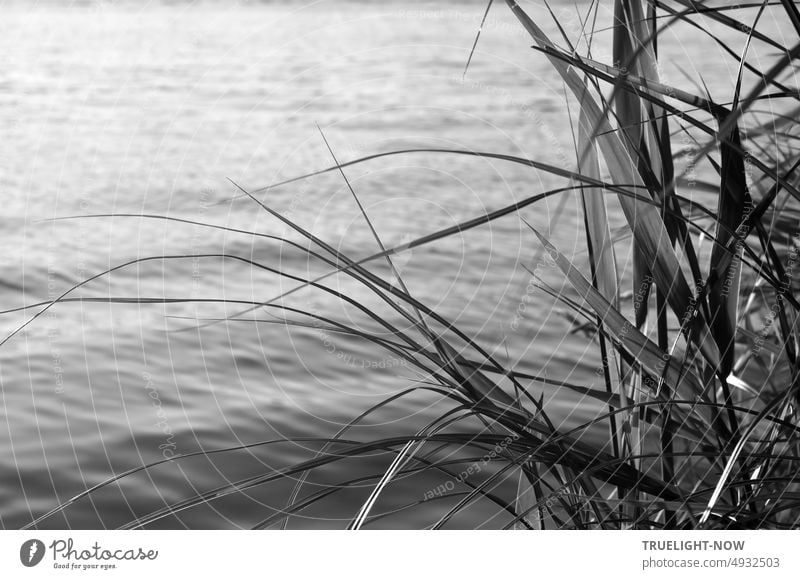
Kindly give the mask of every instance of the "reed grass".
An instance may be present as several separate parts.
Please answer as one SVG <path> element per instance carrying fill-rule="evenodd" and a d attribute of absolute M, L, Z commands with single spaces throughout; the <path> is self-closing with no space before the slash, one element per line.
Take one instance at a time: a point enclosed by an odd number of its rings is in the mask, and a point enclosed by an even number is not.
<path fill-rule="evenodd" d="M 788 45 L 760 30 L 762 15 L 771 10 L 787 21 L 786 36 L 798 41 L 800 17 L 791 0 L 732 7 L 686 0 L 613 0 L 613 63 L 600 63 L 591 56 L 591 41 L 583 55 L 563 29 L 559 43 L 548 37 L 536 19 L 554 17 L 548 9 L 534 16 L 512 0 L 504 2 L 532 39 L 532 57 L 548 59 L 578 106 L 575 171 L 499 152 L 417 149 L 380 153 L 340 164 L 331 148 L 334 166 L 242 195 L 306 240 L 308 245 L 255 232 L 223 228 L 231 232 L 295 247 L 329 268 L 326 273 L 311 279 L 234 255 L 206 256 L 238 260 L 298 283 L 293 289 L 264 301 L 243 303 L 241 313 L 266 308 L 277 315 L 270 322 L 350 334 L 403 359 L 419 377 L 418 383 L 359 415 L 303 463 L 218 486 L 131 520 L 125 528 L 140 528 L 200 505 L 292 477 L 297 482 L 283 511 L 265 516 L 255 528 L 277 527 L 346 489 L 361 489 L 364 501 L 348 525 L 355 530 L 424 507 L 437 514 L 430 528 L 445 528 L 477 502 L 494 506 L 503 527 L 605 529 L 796 528 L 800 519 L 800 457 L 797 268 L 800 234 L 797 148 L 798 94 L 794 75 L 800 44 Z M 531 225 L 531 239 L 539 242 L 579 297 L 573 300 L 540 284 L 594 331 L 591 337 L 602 361 L 602 387 L 523 373 L 494 357 L 456 324 L 413 296 L 392 263 L 393 255 L 515 215 L 544 198 L 579 194 L 588 253 L 587 263 L 573 263 Z M 384 246 L 344 170 L 386 155 L 478 155 L 521 165 L 564 179 L 564 185 L 395 247 Z M 366 258 L 352 258 L 273 209 L 259 195 L 316 174 L 335 171 L 341 174 L 375 239 L 375 251 Z M 660 74 L 658 41 L 665 32 L 679 26 L 714 39 L 739 72 L 727 103 L 666 84 Z M 347 438 L 353 428 L 379 409 L 422 391 L 449 401 L 451 409 L 412 434 L 365 441 Z M 308 286 L 331 295 L 371 318 L 382 331 L 373 333 L 322 314 L 288 306 L 283 299 Z M 542 392 L 564 389 L 603 403 L 603 415 L 567 430 L 557 428 L 549 416 Z M 377 451 L 391 455 L 387 470 L 309 490 L 303 483 L 315 469 Z M 381 511 L 381 502 L 401 477 L 430 473 L 458 481 L 441 493 L 410 497 L 397 509 Z M 615 239 L 608 226 L 609 205 L 624 213 L 634 267 L 632 287 L 624 288 L 618 274 Z M 716 207 L 707 207 L 681 192 L 688 177 L 677 169 L 686 154 L 716 177 L 704 185 L 716 191 Z M 406 323 L 401 329 L 365 303 L 325 285 L 334 275 L 345 275 L 362 285 Z M 31 522 L 32 527 L 105 487 L 161 463 L 130 470 L 84 492 Z M 743 54 L 713 35 L 712 23 L 740 34 L 747 47 Z M 485 456 L 491 457 L 480 476 L 461 478 L 457 473 Z M 38 308 L 25 325 L 59 302 L 77 300 L 69 290 L 54 301 L 27 307 Z M 366 267 L 384 259 L 399 283 L 391 283 Z M 771 48 L 772 62 L 748 60 L 753 43 Z M 163 219 L 205 227 L 221 227 L 159 215 L 126 215 L 131 218 Z M 625 313 L 626 291 L 642 296 L 631 316 Z M 582 17 L 585 24 L 597 21 L 598 2 L 593 2 Z M 760 315 L 773 322 L 759 329 L 752 321 Z M 144 259 L 190 259 L 198 256 L 178 255 Z M 136 303 L 163 303 L 157 298 L 136 298 Z"/>

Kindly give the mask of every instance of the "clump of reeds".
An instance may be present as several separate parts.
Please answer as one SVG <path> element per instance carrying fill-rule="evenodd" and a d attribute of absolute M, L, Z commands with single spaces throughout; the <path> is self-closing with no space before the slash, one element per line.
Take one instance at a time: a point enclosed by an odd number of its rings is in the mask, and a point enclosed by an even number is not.
<path fill-rule="evenodd" d="M 346 489 L 359 488 L 365 499 L 348 526 L 355 528 L 420 505 L 437 514 L 431 528 L 445 527 L 478 500 L 494 506 L 504 527 L 605 529 L 614 528 L 796 528 L 800 515 L 798 402 L 800 397 L 796 287 L 799 243 L 797 153 L 798 92 L 792 81 L 800 44 L 788 45 L 759 31 L 760 19 L 766 10 L 779 11 L 787 23 L 787 38 L 800 39 L 800 16 L 792 0 L 753 3 L 748 24 L 739 19 L 741 10 L 683 0 L 613 0 L 613 63 L 602 63 L 580 53 L 566 33 L 557 41 L 548 37 L 532 17 L 513 0 L 505 2 L 533 40 L 533 49 L 551 62 L 579 106 L 575 171 L 496 152 L 448 150 L 402 150 L 336 164 L 323 171 L 336 171 L 386 155 L 428 154 L 485 156 L 546 171 L 564 179 L 564 185 L 396 247 L 386 247 L 358 202 L 375 238 L 376 251 L 367 258 L 354 259 L 273 210 L 258 197 L 263 191 L 241 192 L 309 242 L 307 246 L 273 235 L 272 241 L 291 244 L 330 269 L 313 280 L 240 257 L 224 255 L 328 293 L 372 319 L 382 332 L 372 333 L 324 315 L 284 305 L 288 293 L 251 306 L 283 313 L 282 323 L 319 327 L 356 336 L 388 351 L 419 374 L 419 384 L 376 407 L 373 411 L 419 389 L 451 401 L 450 410 L 414 434 L 365 441 L 350 440 L 347 432 L 372 412 L 363 413 L 302 464 L 236 481 L 164 507 L 130 522 L 137 528 L 222 497 L 292 478 L 297 481 L 284 511 L 266 516 L 257 528 L 275 526 Z M 580 298 L 573 300 L 541 284 L 590 326 L 602 361 L 600 388 L 521 373 L 492 356 L 452 322 L 413 297 L 391 261 L 398 254 L 509 216 L 547 197 L 578 192 L 583 212 L 589 264 L 573 264 L 537 230 L 530 229 Z M 740 70 L 728 103 L 666 85 L 659 76 L 658 37 L 677 24 L 714 39 Z M 538 391 L 565 388 L 608 406 L 603 416 L 565 432 L 554 425 Z M 393 456 L 386 471 L 320 486 L 303 487 L 306 475 L 329 464 L 379 451 Z M 380 511 L 381 498 L 401 476 L 435 472 L 449 482 L 393 511 Z M 715 176 L 716 208 L 683 195 L 676 160 L 686 153 L 688 139 L 692 166 L 704 165 Z M 607 205 L 619 205 L 627 221 L 633 262 L 632 288 L 621 287 L 607 214 Z M 404 322 L 400 328 L 359 301 L 324 284 L 333 275 L 346 275 L 369 290 Z M 758 68 L 711 33 L 710 21 L 772 51 L 772 63 Z M 365 266 L 380 259 L 387 263 L 392 280 L 382 279 Z M 605 425 L 605 441 L 583 436 L 599 423 Z M 624 314 L 623 295 L 634 293 L 634 314 Z M 98 491 L 96 486 L 32 523 Z M 477 476 L 461 476 L 473 464 L 488 464 Z M 147 465 L 104 482 L 103 487 L 153 465 Z M 698 246 L 701 239 L 714 244 L 709 252 Z M 502 484 L 512 475 L 515 485 Z"/>

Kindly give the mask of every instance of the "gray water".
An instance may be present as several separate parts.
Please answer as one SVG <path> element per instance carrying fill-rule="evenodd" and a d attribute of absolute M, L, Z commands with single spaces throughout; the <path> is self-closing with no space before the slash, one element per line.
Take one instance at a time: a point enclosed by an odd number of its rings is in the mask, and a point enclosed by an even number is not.
<path fill-rule="evenodd" d="M 76 283 L 116 265 L 147 256 L 232 254 L 303 276 L 324 272 L 324 267 L 270 240 L 156 219 L 113 217 L 49 222 L 54 217 L 115 213 L 163 215 L 300 239 L 240 194 L 228 178 L 249 190 L 332 164 L 316 124 L 320 125 L 340 161 L 401 148 L 428 147 L 503 152 L 572 168 L 575 157 L 562 84 L 501 3 L 494 7 L 465 81 L 460 78 L 484 5 L 322 2 L 306 8 L 301 3 L 99 3 L 91 4 L 6 4 L 0 24 L 1 222 L 0 276 L 4 310 L 53 299 Z M 197 322 L 239 313 L 244 307 L 217 303 L 117 304 L 76 302 L 57 305 L 0 347 L 0 526 L 15 529 L 85 489 L 127 469 L 170 456 L 279 438 L 329 436 L 365 409 L 413 385 L 410 369 L 362 340 L 301 328 L 254 321 Z M 510 216 L 466 233 L 415 249 L 397 260 L 411 292 L 516 369 L 591 384 L 597 349 L 561 313 L 564 308 L 542 292 L 527 289 L 539 244 L 517 216 Z M 416 154 L 375 160 L 345 170 L 386 246 L 402 243 L 564 183 L 542 172 L 501 162 L 437 154 Z M 42 523 L 48 527 L 111 527 L 202 490 L 311 457 L 317 443 L 300 441 L 169 463 L 128 477 Z M 128 266 L 78 288 L 71 297 L 158 297 L 263 301 L 296 284 L 233 259 L 187 257 Z M 378 247 L 340 175 L 333 173 L 270 191 L 264 198 L 274 208 L 353 256 L 372 254 Z M 292 485 L 283 481 L 180 513 L 156 524 L 167 528 L 247 528 L 284 505 Z M 373 415 L 350 437 L 363 440 L 410 433 L 451 407 L 437 396 L 409 395 Z M 583 267 L 586 261 L 574 199 L 569 196 L 556 222 L 557 197 L 528 208 L 521 213 Z M 291 527 L 342 528 L 369 492 L 366 486 L 337 494 L 291 521 Z M 375 331 L 375 323 L 319 292 L 303 290 L 285 301 Z M 546 388 L 546 406 L 557 423 L 581 424 L 602 409 Z M 390 457 L 377 452 L 366 460 L 341 462 L 320 471 L 310 482 L 336 483 L 387 467 Z M 432 474 L 401 479 L 376 512 L 416 501 L 443 479 Z M 375 522 L 374 527 L 422 527 L 434 522 L 441 506 L 413 508 Z M 508 521 L 491 506 L 478 503 L 452 524 L 457 527 L 500 527 Z M 362 288 L 337 277 L 331 282 L 396 323 L 396 316 Z M 694 37 L 662 48 L 687 63 L 704 45 Z M 38 310 L 1 317 L 5 335 Z M 722 86 L 736 72 L 718 66 L 704 80 Z M 576 31 L 572 3 L 557 6 L 571 31 Z M 621 271 L 628 269 L 624 239 L 617 248 Z M 677 85 L 687 86 L 687 80 L 674 68 L 665 71 Z M 388 278 L 386 264 L 374 261 L 370 269 Z M 560 276 L 544 268 L 543 276 L 560 288 Z M 609 36 L 596 37 L 598 59 Z M 623 220 L 612 206 L 612 228 Z"/>

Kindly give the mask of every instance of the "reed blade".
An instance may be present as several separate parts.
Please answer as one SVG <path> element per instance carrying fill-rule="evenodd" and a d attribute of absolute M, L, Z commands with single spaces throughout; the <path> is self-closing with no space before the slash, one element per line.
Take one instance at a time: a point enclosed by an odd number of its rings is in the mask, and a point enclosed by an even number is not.
<path fill-rule="evenodd" d="M 716 344 L 711 337 L 705 317 L 697 309 L 694 295 L 686 280 L 658 209 L 652 205 L 639 202 L 626 196 L 619 196 L 621 206 L 630 227 L 652 272 L 657 285 L 663 289 L 671 307 L 678 319 L 686 322 L 688 339 L 695 341 L 708 362 L 714 367 L 719 366 L 719 354 Z M 598 143 L 611 173 L 618 180 L 635 185 L 639 191 L 648 190 L 636 169 L 636 164 L 633 160 L 597 104 L 594 100 L 585 98 L 580 102 L 598 137 Z M 537 44 L 544 47 L 556 48 L 546 35 L 520 7 L 514 0 L 505 0 L 509 6 Z M 576 98 L 580 99 L 587 88 L 576 71 L 557 58 L 548 57 Z"/>

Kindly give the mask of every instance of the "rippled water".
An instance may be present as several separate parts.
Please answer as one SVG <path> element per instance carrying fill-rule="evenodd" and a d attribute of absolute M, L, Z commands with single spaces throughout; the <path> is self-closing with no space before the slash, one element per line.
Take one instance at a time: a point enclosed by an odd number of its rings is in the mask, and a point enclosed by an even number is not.
<path fill-rule="evenodd" d="M 2 190 L 0 276 L 4 309 L 55 298 L 78 282 L 111 267 L 145 256 L 236 255 L 304 276 L 324 269 L 267 239 L 156 219 L 112 217 L 52 222 L 53 217 L 115 213 L 165 215 L 265 233 L 289 233 L 278 222 L 238 195 L 228 178 L 249 189 L 332 164 L 315 122 L 320 124 L 340 161 L 399 148 L 431 147 L 503 152 L 572 167 L 574 155 L 561 84 L 502 5 L 495 7 L 465 81 L 460 78 L 483 5 L 320 2 L 309 8 L 299 4 L 100 4 L 7 4 L 0 25 L 1 186 Z M 167 456 L 279 438 L 329 436 L 364 409 L 411 386 L 412 373 L 368 344 L 353 338 L 265 322 L 230 321 L 202 326 L 187 318 L 220 318 L 243 308 L 210 303 L 143 305 L 81 302 L 55 306 L 1 347 L 0 525 L 15 528 L 83 490 L 129 468 Z M 542 291 L 533 294 L 517 331 L 510 327 L 527 288 L 538 245 L 519 219 L 513 216 L 404 254 L 398 261 L 411 292 L 518 369 L 590 382 L 597 352 Z M 345 170 L 385 244 L 394 246 L 562 183 L 541 172 L 471 157 L 417 154 L 377 160 Z M 311 440 L 184 460 L 130 476 L 44 522 L 45 527 L 110 527 L 201 490 L 308 458 L 317 445 Z M 231 258 L 208 257 L 148 261 L 119 269 L 76 290 L 72 297 L 155 297 L 265 301 L 295 284 Z M 330 174 L 269 192 L 267 202 L 322 238 L 358 257 L 376 251 L 376 245 L 340 175 Z M 252 525 L 286 503 L 291 485 L 284 481 L 161 520 L 165 527 L 240 527 Z M 415 394 L 379 411 L 352 438 L 407 434 L 449 407 L 437 398 Z M 573 198 L 569 198 L 554 228 L 557 198 L 523 210 L 523 215 L 551 237 L 566 254 L 585 261 Z M 365 487 L 337 494 L 292 521 L 292 527 L 343 527 L 370 489 Z M 374 330 L 375 324 L 318 292 L 304 290 L 287 301 Z M 345 480 L 386 467 L 390 457 L 378 454 L 366 460 L 343 462 L 320 471 L 310 482 Z M 430 475 L 401 479 L 379 511 L 417 500 L 439 479 Z M 547 405 L 556 420 L 583 421 L 599 410 L 546 390 Z M 414 527 L 432 524 L 438 511 L 416 508 L 375 522 L 374 526 Z M 477 504 L 453 525 L 497 527 L 505 523 L 490 506 Z M 342 279 L 334 283 L 396 322 L 368 293 Z M 702 46 L 695 39 L 662 48 L 684 58 Z M 2 330 L 9 332 L 36 310 L 2 316 Z M 705 78 L 711 85 L 736 73 L 721 67 Z M 372 270 L 387 277 L 386 265 L 375 261 Z M 687 82 L 672 68 L 674 83 Z"/>

